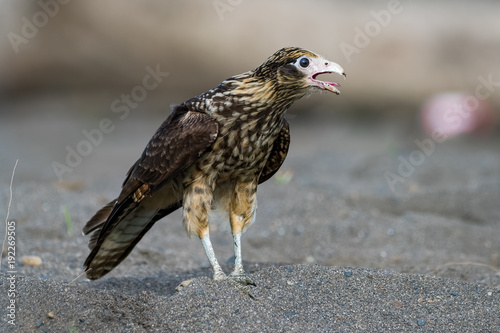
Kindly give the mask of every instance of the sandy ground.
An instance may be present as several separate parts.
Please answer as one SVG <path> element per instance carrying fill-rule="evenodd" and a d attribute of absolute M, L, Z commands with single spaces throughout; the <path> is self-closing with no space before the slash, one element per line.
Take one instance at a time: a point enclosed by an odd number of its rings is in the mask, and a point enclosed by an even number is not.
<path fill-rule="evenodd" d="M 54 129 L 48 120 L 24 119 L 22 128 L 13 117 L 2 123 L 0 211 L 6 212 L 9 196 L 8 185 L 16 156 L 20 161 L 14 183 L 10 220 L 16 221 L 16 297 L 8 297 L 10 282 L 4 257 L 0 279 L 0 331 L 35 332 L 228 331 L 313 331 L 375 332 L 379 331 L 499 332 L 500 322 L 500 204 L 500 155 L 497 136 L 453 139 L 435 145 L 433 152 L 392 190 L 384 175 L 388 171 L 397 174 L 402 158 L 408 160 L 417 147 L 413 140 L 425 140 L 427 135 L 411 129 L 405 122 L 366 120 L 362 123 L 343 120 L 311 120 L 298 116 L 291 119 L 292 147 L 282 173 L 259 188 L 259 209 L 256 224 L 243 236 L 243 255 L 246 268 L 257 285 L 249 288 L 256 299 L 251 299 L 227 281 L 216 283 L 209 279 L 210 271 L 200 242 L 185 236 L 179 211 L 157 223 L 122 264 L 101 280 L 91 282 L 82 277 L 71 283 L 82 271 L 82 265 L 87 253 L 87 239 L 79 234 L 87 219 L 105 202 L 116 195 L 125 172 L 137 157 L 160 120 L 148 122 L 128 121 L 110 135 L 60 184 L 54 184 L 55 177 L 50 167 L 52 160 L 63 161 L 66 144 L 76 145 L 80 139 L 71 124 Z M 232 244 L 230 235 L 215 224 L 211 235 L 215 250 L 226 271 L 231 269 Z M 22 265 L 21 258 L 29 255 L 39 256 L 44 263 L 36 267 Z M 16 301 L 15 326 L 8 323 L 8 301 Z M 195 281 L 179 292 L 173 291 L 180 282 L 193 277 Z M 64 211 L 70 213 L 72 230 L 65 224 Z"/>

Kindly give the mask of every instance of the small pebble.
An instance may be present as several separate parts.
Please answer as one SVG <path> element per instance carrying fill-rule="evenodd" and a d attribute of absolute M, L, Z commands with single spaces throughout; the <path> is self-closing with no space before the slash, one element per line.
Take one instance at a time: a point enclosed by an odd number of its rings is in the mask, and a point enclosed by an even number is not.
<path fill-rule="evenodd" d="M 44 322 L 43 321 L 40 321 L 36 324 L 36 328 L 39 328 L 44 325 Z"/>
<path fill-rule="evenodd" d="M 42 259 L 38 256 L 23 256 L 21 259 L 21 263 L 26 266 L 38 266 L 42 265 Z"/>
<path fill-rule="evenodd" d="M 417 325 L 420 326 L 424 326 L 426 324 L 426 320 L 424 319 L 418 319 L 417 321 Z"/>
<path fill-rule="evenodd" d="M 188 286 L 194 279 L 190 279 L 188 280 L 183 281 L 175 288 L 175 292 L 179 292 L 180 291 L 184 288 Z"/>
<path fill-rule="evenodd" d="M 388 302 L 392 305 L 398 308 L 403 308 L 403 303 L 397 300 L 393 300 L 395 301 Z"/>
<path fill-rule="evenodd" d="M 312 256 L 307 256 L 305 260 L 307 262 L 305 263 L 311 264 L 316 262 L 316 259 Z"/>
<path fill-rule="evenodd" d="M 285 312 L 285 317 L 288 318 L 296 314 L 294 313 L 296 312 L 287 312 L 286 314 Z"/>
<path fill-rule="evenodd" d="M 53 312 L 49 312 L 48 315 L 48 316 L 50 319 L 54 319 L 55 317 Z"/>
<path fill-rule="evenodd" d="M 454 296 L 458 296 L 458 292 L 454 291 L 450 293 L 452 294 L 450 295 Z"/>
<path fill-rule="evenodd" d="M 353 276 L 352 275 L 352 271 L 347 271 L 343 274 L 347 277 Z"/>

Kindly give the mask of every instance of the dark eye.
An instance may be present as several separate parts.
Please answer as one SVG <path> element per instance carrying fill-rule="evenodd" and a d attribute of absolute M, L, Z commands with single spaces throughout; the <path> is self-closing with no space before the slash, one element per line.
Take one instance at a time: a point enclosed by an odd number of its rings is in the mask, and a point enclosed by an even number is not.
<path fill-rule="evenodd" d="M 300 58 L 299 64 L 302 68 L 306 68 L 308 67 L 310 62 L 308 58 L 302 58 L 301 60 Z"/>

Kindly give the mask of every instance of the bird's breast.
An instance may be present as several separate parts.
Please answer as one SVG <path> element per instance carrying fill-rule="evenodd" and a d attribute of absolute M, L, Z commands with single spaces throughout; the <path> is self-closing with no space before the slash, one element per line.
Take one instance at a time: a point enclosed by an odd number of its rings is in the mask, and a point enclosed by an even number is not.
<path fill-rule="evenodd" d="M 254 177 L 263 169 L 271 151 L 275 140 L 280 129 L 265 120 L 255 120 L 249 119 L 245 121 L 236 121 L 222 125 L 219 129 L 219 135 L 213 146 L 211 151 L 206 155 L 200 165 L 204 165 L 207 173 L 217 173 L 216 178 L 221 181 L 238 178 Z"/>

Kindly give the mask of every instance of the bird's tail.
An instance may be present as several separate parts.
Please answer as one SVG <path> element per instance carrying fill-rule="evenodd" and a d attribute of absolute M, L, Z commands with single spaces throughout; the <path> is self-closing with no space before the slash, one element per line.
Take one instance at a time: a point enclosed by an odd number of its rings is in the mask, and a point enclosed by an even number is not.
<path fill-rule="evenodd" d="M 96 247 L 98 237 L 102 229 L 113 209 L 116 202 L 116 199 L 107 204 L 102 208 L 94 214 L 94 215 L 86 224 L 82 230 L 83 234 L 87 235 L 93 232 L 89 241 L 88 247 L 91 251 Z"/>
<path fill-rule="evenodd" d="M 92 279 L 97 279 L 108 273 L 124 260 L 143 236 L 153 225 L 158 220 L 180 207 L 180 203 L 175 204 L 167 209 L 156 210 L 143 208 L 139 203 L 129 202 L 126 200 L 120 204 L 115 204 L 115 201 L 109 203 L 96 213 L 89 221 L 83 229 L 84 234 L 93 233 L 89 241 L 89 247 L 91 251 L 84 264 L 87 278 Z"/>

